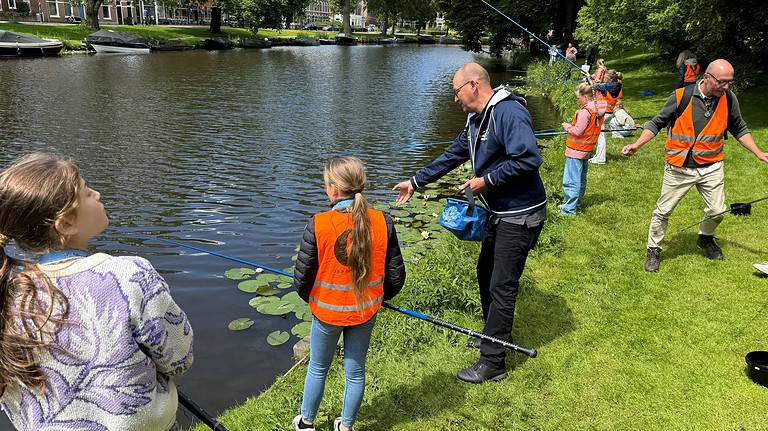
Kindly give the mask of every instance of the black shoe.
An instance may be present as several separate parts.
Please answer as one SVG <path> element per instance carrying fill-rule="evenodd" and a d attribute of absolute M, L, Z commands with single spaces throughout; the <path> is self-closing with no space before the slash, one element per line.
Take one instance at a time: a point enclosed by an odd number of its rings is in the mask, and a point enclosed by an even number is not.
<path fill-rule="evenodd" d="M 469 337 L 467 344 L 467 347 L 475 349 L 480 349 L 482 342 L 482 340 L 478 338 L 474 337 Z"/>
<path fill-rule="evenodd" d="M 697 242 L 697 246 L 704 249 L 706 257 L 712 260 L 723 260 L 724 256 L 720 247 L 716 244 L 714 236 L 705 235 L 699 234 Z"/>
<path fill-rule="evenodd" d="M 658 272 L 660 264 L 660 257 L 661 249 L 657 247 L 649 247 L 647 251 L 647 257 L 645 263 L 644 268 L 646 272 Z"/>
<path fill-rule="evenodd" d="M 457 373 L 457 378 L 462 381 L 475 384 L 482 383 L 489 380 L 496 381 L 502 380 L 506 378 L 507 374 L 504 367 L 495 367 L 484 363 L 479 360 L 473 366 L 463 369 Z"/>

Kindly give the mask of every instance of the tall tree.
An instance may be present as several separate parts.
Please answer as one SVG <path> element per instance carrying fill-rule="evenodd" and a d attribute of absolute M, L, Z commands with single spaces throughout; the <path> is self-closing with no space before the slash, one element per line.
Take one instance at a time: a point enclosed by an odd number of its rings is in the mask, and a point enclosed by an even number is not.
<path fill-rule="evenodd" d="M 607 51 L 615 52 L 628 46 L 651 46 L 665 53 L 675 54 L 682 49 L 692 49 L 699 54 L 712 59 L 720 56 L 754 64 L 768 65 L 768 11 L 763 0 L 690 0 L 683 2 L 672 0 L 615 0 L 610 2 L 590 0 L 579 12 L 577 34 L 582 40 L 591 38 Z"/>
<path fill-rule="evenodd" d="M 402 4 L 402 18 L 406 20 L 416 22 L 417 26 L 417 35 L 419 35 L 422 28 L 424 28 L 428 22 L 436 18 L 437 10 L 437 3 L 433 0 L 411 0 Z"/>
<path fill-rule="evenodd" d="M 103 0 L 85 0 L 84 4 L 85 8 L 87 25 L 96 30 L 99 30 L 100 28 L 98 16 L 99 16 L 99 11 L 103 4 Z"/>
<path fill-rule="evenodd" d="M 477 52 L 481 51 L 481 37 L 489 36 L 491 53 L 499 56 L 503 49 L 513 45 L 515 37 L 529 37 L 527 33 L 479 0 L 437 0 L 438 8 L 444 12 L 447 23 L 461 33 L 465 49 Z M 555 25 L 558 34 L 565 34 L 567 39 L 569 29 L 574 27 L 576 12 L 584 0 L 497 0 L 489 2 L 518 23 L 540 37 L 547 33 L 551 26 Z"/>

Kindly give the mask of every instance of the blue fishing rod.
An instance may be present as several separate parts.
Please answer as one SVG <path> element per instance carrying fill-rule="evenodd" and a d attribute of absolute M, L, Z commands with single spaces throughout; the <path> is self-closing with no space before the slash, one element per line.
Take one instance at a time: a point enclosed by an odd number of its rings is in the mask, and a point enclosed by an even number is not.
<path fill-rule="evenodd" d="M 554 48 L 536 35 L 494 6 L 489 3 L 485 0 L 479 0 L 493 10 L 514 24 L 544 45 L 551 51 L 555 52 L 573 67 L 577 69 L 586 77 L 588 81 L 591 81 L 592 79 L 591 75 L 580 68 L 577 64 L 570 60 L 565 56 L 558 50 L 554 50 Z"/>
<path fill-rule="evenodd" d="M 514 351 L 522 353 L 532 358 L 537 357 L 537 350 L 524 347 L 456 325 L 418 312 L 383 302 L 382 306 L 409 316 L 473 337 L 488 341 L 505 347 Z M 276 269 L 257 264 L 249 261 L 230 256 L 210 250 L 159 237 L 156 237 L 157 240 L 170 244 L 189 249 L 205 253 L 247 265 L 277 274 L 293 278 L 292 274 Z"/>

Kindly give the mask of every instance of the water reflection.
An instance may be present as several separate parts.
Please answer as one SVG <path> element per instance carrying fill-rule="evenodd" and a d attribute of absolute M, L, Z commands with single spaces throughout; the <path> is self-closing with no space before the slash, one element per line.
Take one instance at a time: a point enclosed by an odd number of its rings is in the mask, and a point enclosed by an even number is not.
<path fill-rule="evenodd" d="M 297 322 L 258 314 L 246 304 L 250 296 L 237 290 L 236 284 L 223 278 L 223 271 L 236 265 L 214 257 L 173 248 L 152 239 L 161 234 L 280 269 L 291 265 L 290 257 L 309 216 L 326 205 L 321 176 L 322 161 L 333 155 L 356 155 L 368 165 L 372 200 L 391 201 L 391 186 L 434 157 L 444 146 L 411 144 L 452 139 L 464 123 L 464 115 L 452 102 L 451 75 L 473 56 L 456 48 L 363 46 L 343 48 L 324 46 L 247 51 L 158 53 L 146 56 L 67 56 L 63 58 L 0 62 L 0 115 L 3 119 L 1 164 L 32 150 L 59 153 L 77 160 L 91 184 L 101 192 L 111 219 L 111 228 L 94 244 L 100 252 L 145 255 L 166 277 L 180 306 L 189 314 L 195 331 L 195 367 L 179 381 L 191 397 L 214 413 L 264 389 L 291 365 L 291 343 L 275 348 L 267 347 L 265 335 L 277 329 L 288 330 Z M 247 331 L 229 332 L 226 323 L 238 317 L 252 317 L 257 323 Z M 551 127 L 559 122 L 546 109 L 534 117 L 536 128 Z M 501 72 L 491 74 L 495 84 L 509 76 Z"/>

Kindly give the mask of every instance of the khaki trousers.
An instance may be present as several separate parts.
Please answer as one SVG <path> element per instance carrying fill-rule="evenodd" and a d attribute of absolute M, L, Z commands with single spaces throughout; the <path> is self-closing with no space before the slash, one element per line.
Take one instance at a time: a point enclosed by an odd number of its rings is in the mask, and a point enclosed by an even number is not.
<path fill-rule="evenodd" d="M 666 163 L 661 193 L 651 219 L 648 235 L 648 247 L 659 247 L 665 235 L 668 225 L 668 219 L 679 202 L 694 185 L 705 202 L 704 218 L 726 211 L 724 188 L 724 171 L 722 162 L 718 162 L 712 165 L 702 168 L 679 168 Z M 699 232 L 700 234 L 713 236 L 715 230 L 722 220 L 723 215 L 701 222 Z"/>

